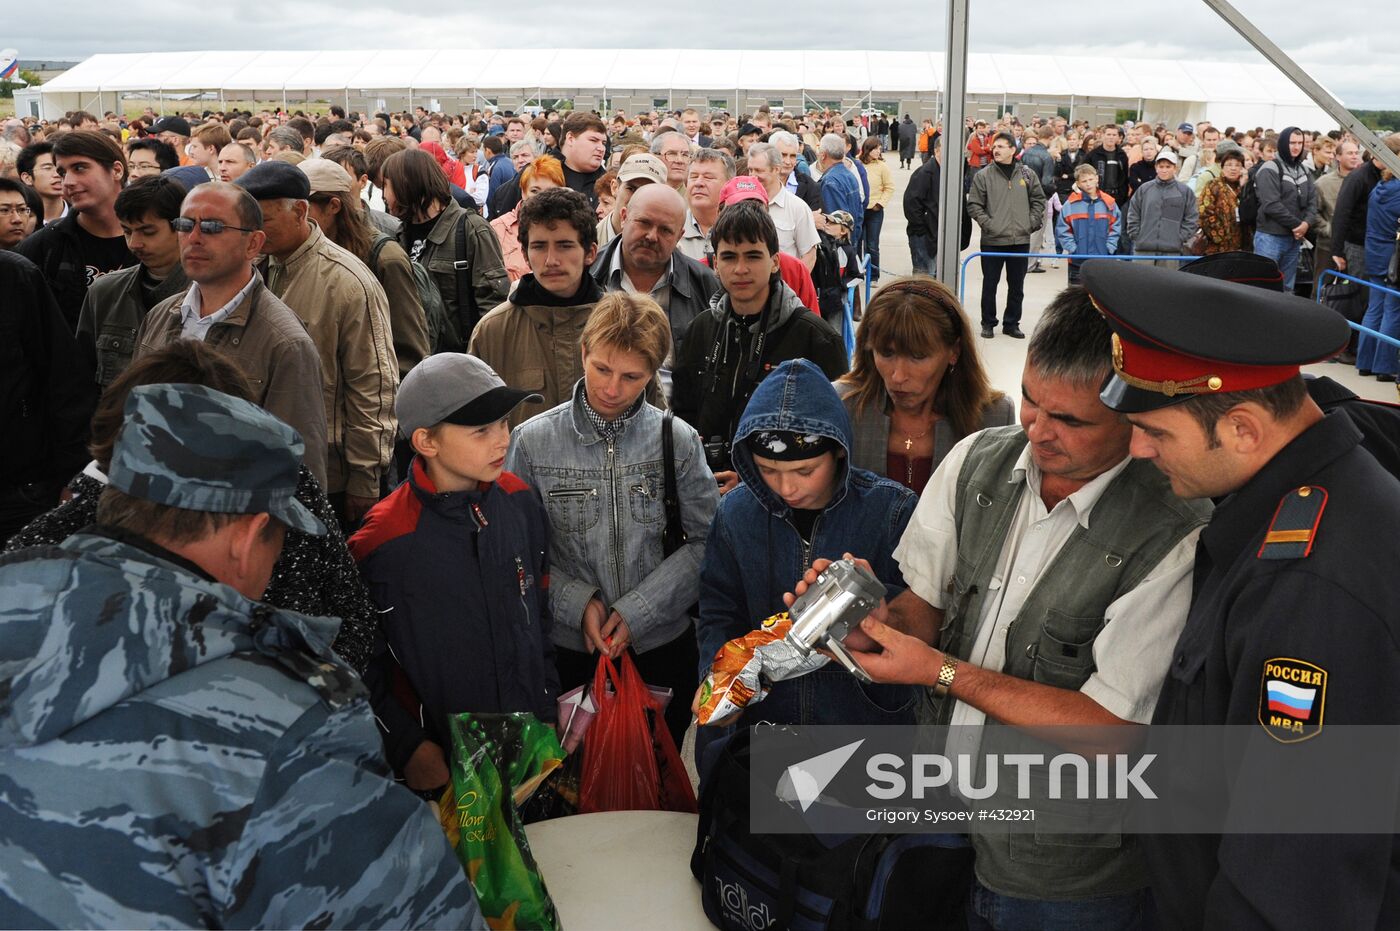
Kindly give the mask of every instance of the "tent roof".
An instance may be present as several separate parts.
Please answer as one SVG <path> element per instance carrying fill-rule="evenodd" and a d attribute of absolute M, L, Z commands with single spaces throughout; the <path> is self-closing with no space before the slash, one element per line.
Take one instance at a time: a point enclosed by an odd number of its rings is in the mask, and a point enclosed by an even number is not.
<path fill-rule="evenodd" d="M 433 50 L 210 51 L 98 54 L 44 84 L 43 92 L 156 91 L 416 91 L 558 89 L 633 89 L 703 91 L 843 91 L 887 94 L 941 91 L 944 55 L 940 52 L 653 49 L 441 49 Z M 973 54 L 969 56 L 968 87 L 971 94 L 1035 94 L 1048 97 L 1249 102 L 1309 106 L 1308 98 L 1269 64 L 1133 59 L 1064 55 Z"/>

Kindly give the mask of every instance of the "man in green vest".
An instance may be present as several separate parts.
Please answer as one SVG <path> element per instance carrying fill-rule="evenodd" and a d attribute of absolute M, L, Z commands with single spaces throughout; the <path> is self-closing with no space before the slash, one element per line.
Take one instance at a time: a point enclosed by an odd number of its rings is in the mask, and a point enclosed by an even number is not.
<path fill-rule="evenodd" d="M 965 439 L 949 453 L 925 490 L 895 555 L 909 587 L 878 610 L 845 643 L 874 680 L 928 686 L 921 721 L 952 725 L 945 753 L 975 755 L 1008 725 L 1025 727 L 1147 724 L 1190 605 L 1192 557 L 1209 505 L 1176 498 L 1164 477 L 1129 456 L 1131 425 L 1099 400 L 1099 388 L 1111 371 L 1110 332 L 1083 290 L 1070 287 L 1046 309 L 1030 343 L 1022 381 L 1021 426 L 986 429 Z M 1119 835 L 1054 835 L 983 831 L 973 833 L 977 878 L 969 911 L 970 928 L 1079 927 L 1099 929 L 1134 929 L 1149 922 L 1151 906 L 1143 860 L 1134 837 Z"/>

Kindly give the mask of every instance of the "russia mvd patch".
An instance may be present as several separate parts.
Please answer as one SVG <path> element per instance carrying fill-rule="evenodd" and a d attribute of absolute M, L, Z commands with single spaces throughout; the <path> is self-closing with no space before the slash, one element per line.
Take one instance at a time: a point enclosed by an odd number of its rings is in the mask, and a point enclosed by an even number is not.
<path fill-rule="evenodd" d="M 1311 663 L 1291 658 L 1272 658 L 1264 662 L 1261 680 L 1258 719 L 1269 735 L 1284 743 L 1298 742 L 1313 737 L 1322 730 L 1327 686 L 1327 671 Z"/>

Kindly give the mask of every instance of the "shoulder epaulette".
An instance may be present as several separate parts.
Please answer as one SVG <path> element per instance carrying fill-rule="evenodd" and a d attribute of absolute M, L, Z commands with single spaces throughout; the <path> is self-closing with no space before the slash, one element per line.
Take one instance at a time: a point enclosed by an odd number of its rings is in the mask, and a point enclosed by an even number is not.
<path fill-rule="evenodd" d="M 1287 493 L 1280 502 L 1258 553 L 1259 559 L 1300 559 L 1309 556 L 1328 497 L 1327 490 L 1317 486 L 1302 486 Z"/>

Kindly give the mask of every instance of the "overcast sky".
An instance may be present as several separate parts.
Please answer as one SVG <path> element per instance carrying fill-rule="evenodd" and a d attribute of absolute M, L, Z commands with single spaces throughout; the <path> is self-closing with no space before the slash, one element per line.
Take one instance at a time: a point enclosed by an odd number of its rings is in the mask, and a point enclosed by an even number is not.
<path fill-rule="evenodd" d="M 412 0 L 411 4 L 370 0 L 290 0 L 277 4 L 183 4 L 176 0 L 66 0 L 62 3 L 31 3 L 5 17 L 0 46 L 17 48 L 22 58 L 80 59 L 94 53 L 210 49 L 497 47 L 638 47 L 941 50 L 945 11 L 941 0 L 864 0 L 860 2 L 753 0 L 735 5 L 647 0 L 595 0 L 587 4 L 548 0 L 464 4 L 461 0 Z M 1114 55 L 1124 57 L 1262 61 L 1261 57 L 1199 0 L 1160 3 L 1113 0 L 970 0 L 972 51 Z M 1292 0 L 1234 0 L 1237 7 L 1317 79 L 1353 108 L 1400 108 L 1400 13 L 1394 0 L 1351 0 L 1345 3 Z M 742 15 L 705 16 L 709 10 L 742 11 Z M 277 20 L 248 15 L 276 9 Z"/>

